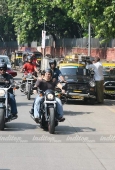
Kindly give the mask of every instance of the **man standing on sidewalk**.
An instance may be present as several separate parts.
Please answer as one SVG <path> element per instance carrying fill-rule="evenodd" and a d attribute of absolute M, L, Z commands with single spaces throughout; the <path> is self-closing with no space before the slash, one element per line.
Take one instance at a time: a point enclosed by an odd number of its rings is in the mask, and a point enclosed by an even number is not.
<path fill-rule="evenodd" d="M 103 68 L 102 64 L 100 63 L 100 59 L 101 58 L 97 57 L 95 58 L 93 63 L 89 62 L 86 67 L 87 69 L 91 69 L 91 67 L 94 71 L 94 77 L 96 84 L 96 91 L 97 103 L 99 103 L 99 104 L 103 103 L 104 99 L 104 91 L 103 93 L 104 87 L 103 85 L 104 83 Z"/>

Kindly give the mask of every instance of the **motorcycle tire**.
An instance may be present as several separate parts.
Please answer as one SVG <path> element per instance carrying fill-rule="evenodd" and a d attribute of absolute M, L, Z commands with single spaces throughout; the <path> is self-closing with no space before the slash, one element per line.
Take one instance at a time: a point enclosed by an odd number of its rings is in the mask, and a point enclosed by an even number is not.
<path fill-rule="evenodd" d="M 50 117 L 49 118 L 49 122 L 48 129 L 50 134 L 54 134 L 55 130 L 55 112 L 54 108 L 49 108 Z"/>
<path fill-rule="evenodd" d="M 28 88 L 27 99 L 30 100 L 31 98 L 31 84 L 28 84 Z"/>
<path fill-rule="evenodd" d="M 4 130 L 5 126 L 5 117 L 4 112 L 5 112 L 4 108 L 0 108 L 0 131 L 3 130 Z"/>

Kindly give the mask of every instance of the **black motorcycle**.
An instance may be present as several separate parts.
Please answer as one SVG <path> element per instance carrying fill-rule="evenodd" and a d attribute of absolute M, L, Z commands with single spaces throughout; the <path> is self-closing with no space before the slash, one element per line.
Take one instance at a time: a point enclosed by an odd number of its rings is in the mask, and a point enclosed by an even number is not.
<path fill-rule="evenodd" d="M 42 91 L 38 92 L 41 93 L 38 95 L 43 96 L 40 106 L 40 116 L 41 120 L 40 123 L 40 127 L 46 129 L 44 128 L 48 128 L 50 134 L 53 134 L 55 132 L 55 128 L 58 124 L 59 120 L 58 122 L 57 111 L 57 103 L 55 97 L 55 92 L 52 90 L 49 89 L 44 92 Z M 36 119 L 33 116 L 33 115 L 30 116 L 34 119 Z M 35 88 L 34 89 L 35 91 Z"/>
<path fill-rule="evenodd" d="M 9 87 L 9 85 L 5 83 L 3 86 L 3 84 L 1 85 L 0 83 L 0 130 L 4 130 L 5 126 L 5 123 L 8 122 L 12 121 L 13 120 L 17 118 L 15 117 L 13 117 L 11 113 L 11 109 L 9 103 L 9 95 L 8 91 L 10 88 L 14 88 L 18 89 L 19 87 L 20 86 L 10 85 Z"/>

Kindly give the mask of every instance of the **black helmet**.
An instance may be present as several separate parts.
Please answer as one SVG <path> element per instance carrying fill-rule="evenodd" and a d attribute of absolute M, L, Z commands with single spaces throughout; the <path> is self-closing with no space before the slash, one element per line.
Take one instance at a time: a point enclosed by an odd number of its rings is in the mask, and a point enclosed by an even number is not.
<path fill-rule="evenodd" d="M 45 75 L 45 70 L 42 70 L 41 73 L 41 75 Z"/>
<path fill-rule="evenodd" d="M 5 70 L 7 70 L 7 64 L 4 62 L 0 62 L 0 69 L 3 68 Z"/>
<path fill-rule="evenodd" d="M 50 73 L 52 76 L 52 70 L 48 68 L 48 69 L 45 70 L 45 73 Z"/>
<path fill-rule="evenodd" d="M 56 66 L 56 64 L 57 64 L 55 59 L 51 59 L 49 62 L 50 67 L 52 63 L 53 64 Z"/>
<path fill-rule="evenodd" d="M 27 60 L 32 60 L 32 56 L 27 56 Z"/>

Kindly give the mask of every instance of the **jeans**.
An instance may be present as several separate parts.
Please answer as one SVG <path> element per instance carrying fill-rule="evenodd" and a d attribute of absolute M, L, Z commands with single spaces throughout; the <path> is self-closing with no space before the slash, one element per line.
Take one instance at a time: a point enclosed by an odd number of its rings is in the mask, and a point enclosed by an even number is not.
<path fill-rule="evenodd" d="M 35 118 L 39 118 L 40 114 L 39 116 L 40 106 L 40 102 L 42 101 L 43 97 L 41 97 L 38 95 L 35 100 L 34 103 L 34 116 Z M 56 117 L 60 118 L 63 117 L 63 109 L 61 101 L 59 98 L 56 98 L 57 106 L 57 113 Z"/>
<path fill-rule="evenodd" d="M 17 114 L 17 107 L 15 98 L 14 94 L 10 93 L 9 92 L 9 96 L 10 100 L 9 99 L 9 104 L 11 108 L 11 113 L 13 114 Z"/>

